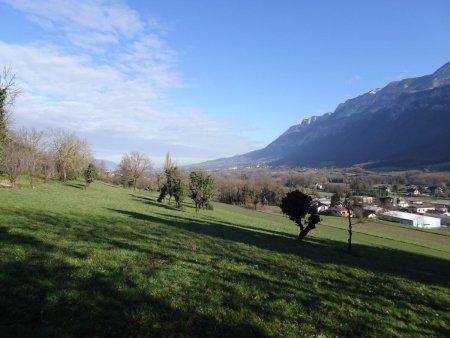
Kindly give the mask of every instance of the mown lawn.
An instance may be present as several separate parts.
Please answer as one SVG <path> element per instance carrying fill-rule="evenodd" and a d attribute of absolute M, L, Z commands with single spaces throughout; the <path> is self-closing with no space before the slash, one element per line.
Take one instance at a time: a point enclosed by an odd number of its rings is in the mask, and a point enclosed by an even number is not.
<path fill-rule="evenodd" d="M 346 240 L 345 220 L 329 217 L 302 243 L 296 241 L 297 228 L 285 217 L 215 203 L 215 210 L 196 213 L 188 202 L 183 212 L 158 203 L 154 195 L 95 183 L 86 191 L 78 181 L 65 184 L 56 182 L 38 189 L 0 189 L 0 331 L 2 336 L 11 337 L 51 336 L 64 337 L 195 336 L 245 337 L 260 336 L 292 337 L 320 335 L 327 336 L 450 336 L 450 233 L 445 230 L 438 232 L 419 231 L 386 223 L 363 223 L 355 226 L 353 256 L 345 254 Z"/>

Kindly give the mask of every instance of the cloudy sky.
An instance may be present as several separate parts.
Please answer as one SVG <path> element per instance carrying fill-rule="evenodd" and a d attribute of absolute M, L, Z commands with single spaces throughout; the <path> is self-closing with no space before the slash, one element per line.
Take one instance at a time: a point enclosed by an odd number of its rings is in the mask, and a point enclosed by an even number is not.
<path fill-rule="evenodd" d="M 0 67 L 11 67 L 16 74 L 22 93 L 16 102 L 13 114 L 14 128 L 29 127 L 63 129 L 72 131 L 89 142 L 97 158 L 119 162 L 123 153 L 137 150 L 146 153 L 158 166 L 167 151 L 178 164 L 186 164 L 238 154 L 264 147 L 292 125 L 311 115 L 319 115 L 334 110 L 339 103 L 392 81 L 431 73 L 450 60 L 450 1 L 417 1 L 411 0 L 385 1 L 216 0 L 113 1 L 105 0 L 0 0 Z"/>

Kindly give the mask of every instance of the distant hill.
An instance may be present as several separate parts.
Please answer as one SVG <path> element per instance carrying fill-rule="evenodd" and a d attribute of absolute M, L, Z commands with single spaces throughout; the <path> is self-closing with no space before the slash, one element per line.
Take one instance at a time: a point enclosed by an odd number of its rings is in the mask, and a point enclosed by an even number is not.
<path fill-rule="evenodd" d="M 215 167 L 269 166 L 310 167 L 346 167 L 359 164 L 371 168 L 412 168 L 428 166 L 442 167 L 450 164 L 450 62 L 430 75 L 392 82 L 382 89 L 378 88 L 338 105 L 334 112 L 305 119 L 302 123 L 291 127 L 265 148 L 242 155 L 205 162 L 197 165 L 204 168 Z"/>

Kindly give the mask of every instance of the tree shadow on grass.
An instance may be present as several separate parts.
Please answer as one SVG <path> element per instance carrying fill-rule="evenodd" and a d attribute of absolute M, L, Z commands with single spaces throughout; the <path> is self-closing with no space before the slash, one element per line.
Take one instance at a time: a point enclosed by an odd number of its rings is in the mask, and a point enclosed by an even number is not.
<path fill-rule="evenodd" d="M 83 189 L 84 191 L 85 187 L 85 184 L 76 183 L 72 182 L 66 182 L 65 185 L 66 186 L 79 189 Z"/>
<path fill-rule="evenodd" d="M 359 268 L 369 271 L 386 273 L 396 276 L 404 277 L 422 283 L 436 284 L 447 287 L 450 285 L 450 261 L 442 259 L 386 248 L 375 247 L 359 244 L 353 244 L 354 255 L 345 254 L 343 242 L 312 237 L 301 243 L 284 235 L 248 230 L 240 226 L 222 224 L 218 222 L 212 223 L 200 219 L 192 220 L 172 215 L 166 215 L 159 217 L 125 210 L 109 209 L 118 213 L 149 222 L 160 223 L 183 230 L 225 240 L 237 242 L 276 252 L 298 255 L 320 263 L 330 263 Z"/>
<path fill-rule="evenodd" d="M 121 214 L 153 223 L 161 223 L 177 229 L 222 240 L 240 243 L 279 253 L 296 255 L 310 260 L 310 265 L 315 265 L 318 270 L 336 269 L 336 271 L 324 273 L 329 276 L 334 273 L 338 275 L 335 279 L 328 277 L 323 281 L 325 289 L 331 288 L 335 293 L 328 291 L 324 294 L 311 285 L 304 287 L 303 293 L 311 293 L 317 297 L 309 297 L 302 302 L 314 312 L 322 313 L 324 305 L 344 326 L 338 329 L 330 327 L 330 321 L 320 317 L 317 321 L 317 328 L 321 327 L 327 331 L 359 336 L 376 335 L 381 336 L 386 334 L 385 327 L 387 325 L 396 331 L 408 335 L 428 335 L 432 332 L 438 335 L 446 335 L 448 329 L 444 321 L 415 323 L 416 327 L 403 327 L 405 321 L 415 321 L 418 317 L 411 317 L 410 313 L 418 313 L 422 311 L 434 311 L 443 318 L 448 317 L 447 312 L 449 306 L 448 293 L 440 295 L 441 289 L 436 289 L 436 286 L 449 289 L 450 283 L 450 261 L 393 249 L 354 244 L 354 255 L 349 255 L 344 251 L 345 243 L 337 241 L 312 237 L 301 243 L 285 236 L 250 230 L 237 226 L 213 223 L 199 219 L 194 220 L 172 215 L 153 216 L 127 211 L 110 209 Z M 401 304 L 400 308 L 409 308 L 410 314 L 387 314 L 383 309 L 383 299 L 390 299 Z M 249 266 L 260 263 L 258 259 L 246 257 L 244 252 L 230 252 L 225 256 Z M 415 282 L 428 285 L 434 295 L 420 296 L 417 289 L 410 290 L 407 281 L 390 277 L 398 277 Z M 364 314 L 352 316 L 342 312 L 340 303 L 347 302 L 349 298 L 359 300 L 352 307 Z M 277 289 L 280 282 L 268 281 L 266 285 L 259 283 L 262 290 Z M 275 276 L 279 276 L 280 267 L 267 265 L 263 269 Z M 361 275 L 358 271 L 339 268 L 339 266 L 362 269 L 373 274 Z M 374 318 L 386 318 L 390 318 L 389 322 L 374 324 Z M 374 309 L 368 308 L 375 302 L 378 308 Z M 423 318 L 427 318 L 428 313 L 423 313 Z"/>
<path fill-rule="evenodd" d="M 241 224 L 237 224 L 220 220 L 214 217 L 208 216 L 204 216 L 204 219 L 206 219 L 212 223 L 216 223 L 225 225 L 229 226 L 238 227 L 255 231 L 259 232 L 263 232 L 280 236 L 282 236 L 290 238 L 297 238 L 297 236 L 286 232 L 276 231 L 268 229 L 259 228 L 255 226 L 245 225 Z"/>
<path fill-rule="evenodd" d="M 342 251 L 342 242 L 313 238 L 301 243 L 286 237 L 205 220 L 183 218 L 183 214 L 147 214 L 115 209 L 110 210 L 125 217 L 84 216 L 17 209 L 13 211 L 4 209 L 0 212 L 18 215 L 16 224 L 10 227 L 11 231 L 0 231 L 0 248 L 16 248 L 0 260 L 0 299 L 6 299 L 5 303 L 0 302 L 0 328 L 6 336 L 215 336 L 266 336 L 265 332 L 256 325 L 246 324 L 244 320 L 234 319 L 237 313 L 251 311 L 264 321 L 276 320 L 287 327 L 294 321 L 309 325 L 312 331 L 300 331 L 308 335 L 324 332 L 331 336 L 385 336 L 387 332 L 398 334 L 430 336 L 429 331 L 445 337 L 446 326 L 431 322 L 402 327 L 402 323 L 408 323 L 409 313 L 432 310 L 444 315 L 448 308 L 448 295 L 440 296 L 434 284 L 448 286 L 448 264 L 437 267 L 433 258 L 391 250 L 356 245 L 358 255 L 348 256 Z M 195 282 L 176 296 L 176 301 L 184 300 L 190 305 L 174 307 L 166 300 L 156 296 L 150 286 L 142 287 L 141 281 L 150 277 L 162 278 L 158 272 L 181 260 L 189 266 L 189 273 Z M 128 261 L 113 262 L 112 266 L 101 263 L 86 272 L 81 264 L 71 265 L 72 259 L 82 257 L 75 247 L 66 245 L 64 255 L 60 255 L 59 240 L 68 237 L 71 243 L 89 248 L 99 248 L 109 253 L 111 249 L 117 248 L 121 257 L 137 252 L 145 255 L 145 265 L 138 268 L 138 275 L 128 272 Z M 227 309 L 223 320 L 200 313 L 197 309 L 216 305 Z M 407 278 L 411 280 L 430 284 L 424 297 L 409 289 L 409 282 L 388 276 Z M 385 314 L 381 309 L 385 298 L 400 303 L 394 309 L 409 309 L 407 314 Z M 303 271 L 291 267 L 290 258 L 286 255 L 281 263 L 279 253 L 291 254 L 308 259 Z M 198 245 L 196 252 L 210 261 L 199 261 L 184 244 L 191 240 Z M 287 313 L 279 302 L 294 303 L 303 311 Z M 33 237 L 35 228 L 47 227 L 50 237 Z M 251 291 L 257 289 L 268 297 L 261 301 L 254 301 Z M 154 261 L 150 255 L 156 255 L 157 260 L 165 260 L 164 264 L 145 268 L 146 263 Z M 374 274 L 362 274 L 356 270 L 342 267 L 354 267 L 366 270 Z M 208 295 L 221 298 L 219 302 L 211 301 Z M 342 305 L 355 299 L 359 300 L 346 307 Z M 189 301 L 191 297 L 199 297 L 198 303 Z M 248 250 L 250 246 L 269 251 Z M 359 310 L 350 316 L 348 308 Z M 15 232 L 22 229 L 27 231 L 26 235 Z M 151 240 L 158 234 L 163 238 Z M 314 273 L 324 271 L 323 277 Z M 21 256 L 19 252 L 26 252 L 27 256 Z"/>
<path fill-rule="evenodd" d="M 259 328 L 243 322 L 219 322 L 215 318 L 191 310 L 175 308 L 162 299 L 151 295 L 130 278 L 126 270 L 114 270 L 96 269 L 87 273 L 80 273 L 81 267 L 67 263 L 71 253 L 66 253 L 64 261 L 55 254 L 57 247 L 26 235 L 12 234 L 1 227 L 0 234 L 0 245 L 5 246 L 14 245 L 27 251 L 27 257 L 22 259 L 5 254 L 0 262 L 0 328 L 2 335 L 7 337 L 56 336 L 90 337 L 183 336 L 240 337 L 266 337 L 266 333 Z M 145 274 L 156 274 L 159 269 L 150 269 Z"/>
<path fill-rule="evenodd" d="M 158 202 L 157 200 L 149 197 L 145 197 L 133 194 L 131 194 L 129 195 L 133 197 L 133 200 L 146 204 L 162 208 L 169 210 L 178 211 L 182 211 L 182 209 L 178 208 L 174 205 L 171 205 L 163 203 Z"/>

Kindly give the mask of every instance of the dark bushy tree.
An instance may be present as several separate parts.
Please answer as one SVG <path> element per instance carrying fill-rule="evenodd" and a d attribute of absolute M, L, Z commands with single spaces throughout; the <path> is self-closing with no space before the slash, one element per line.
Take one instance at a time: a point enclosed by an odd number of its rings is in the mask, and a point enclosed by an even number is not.
<path fill-rule="evenodd" d="M 10 109 L 20 91 L 17 89 L 16 82 L 15 74 L 8 68 L 4 68 L 0 73 L 0 147 L 8 142 L 8 130 L 7 132 L 8 117 Z"/>
<path fill-rule="evenodd" d="M 97 176 L 97 172 L 96 168 L 94 164 L 90 163 L 84 172 L 84 176 L 86 183 L 85 189 L 86 188 L 92 183 L 96 180 Z"/>
<path fill-rule="evenodd" d="M 172 197 L 174 196 L 177 207 L 181 207 L 185 196 L 184 182 L 183 181 L 180 173 L 177 167 L 172 166 L 165 169 L 165 181 L 160 189 L 160 194 L 158 198 L 158 202 L 162 202 L 168 194 L 169 198 L 169 204 Z"/>
<path fill-rule="evenodd" d="M 312 203 L 311 197 L 297 190 L 290 192 L 283 198 L 280 206 L 283 213 L 287 215 L 289 219 L 296 223 L 300 228 L 300 232 L 297 239 L 300 241 L 320 222 L 320 218 L 317 211 L 317 207 Z M 306 224 L 303 223 L 305 218 L 308 213 L 309 213 Z"/>
<path fill-rule="evenodd" d="M 332 195 L 330 205 L 331 207 L 338 206 L 340 204 L 340 200 L 341 196 L 337 191 L 336 193 Z"/>
<path fill-rule="evenodd" d="M 189 196 L 194 201 L 196 212 L 201 208 L 213 209 L 210 201 L 212 197 L 213 185 L 213 178 L 209 175 L 205 175 L 199 171 L 194 171 L 190 173 L 190 183 L 189 187 L 190 191 Z"/>
<path fill-rule="evenodd" d="M 181 208 L 182 206 L 182 204 L 185 198 L 185 188 L 184 183 L 181 177 L 177 177 L 175 180 L 173 187 L 173 194 L 177 207 Z"/>
<path fill-rule="evenodd" d="M 6 143 L 7 137 L 7 128 L 6 113 L 6 109 L 4 108 L 7 95 L 7 90 L 4 88 L 0 88 L 0 145 Z"/>

